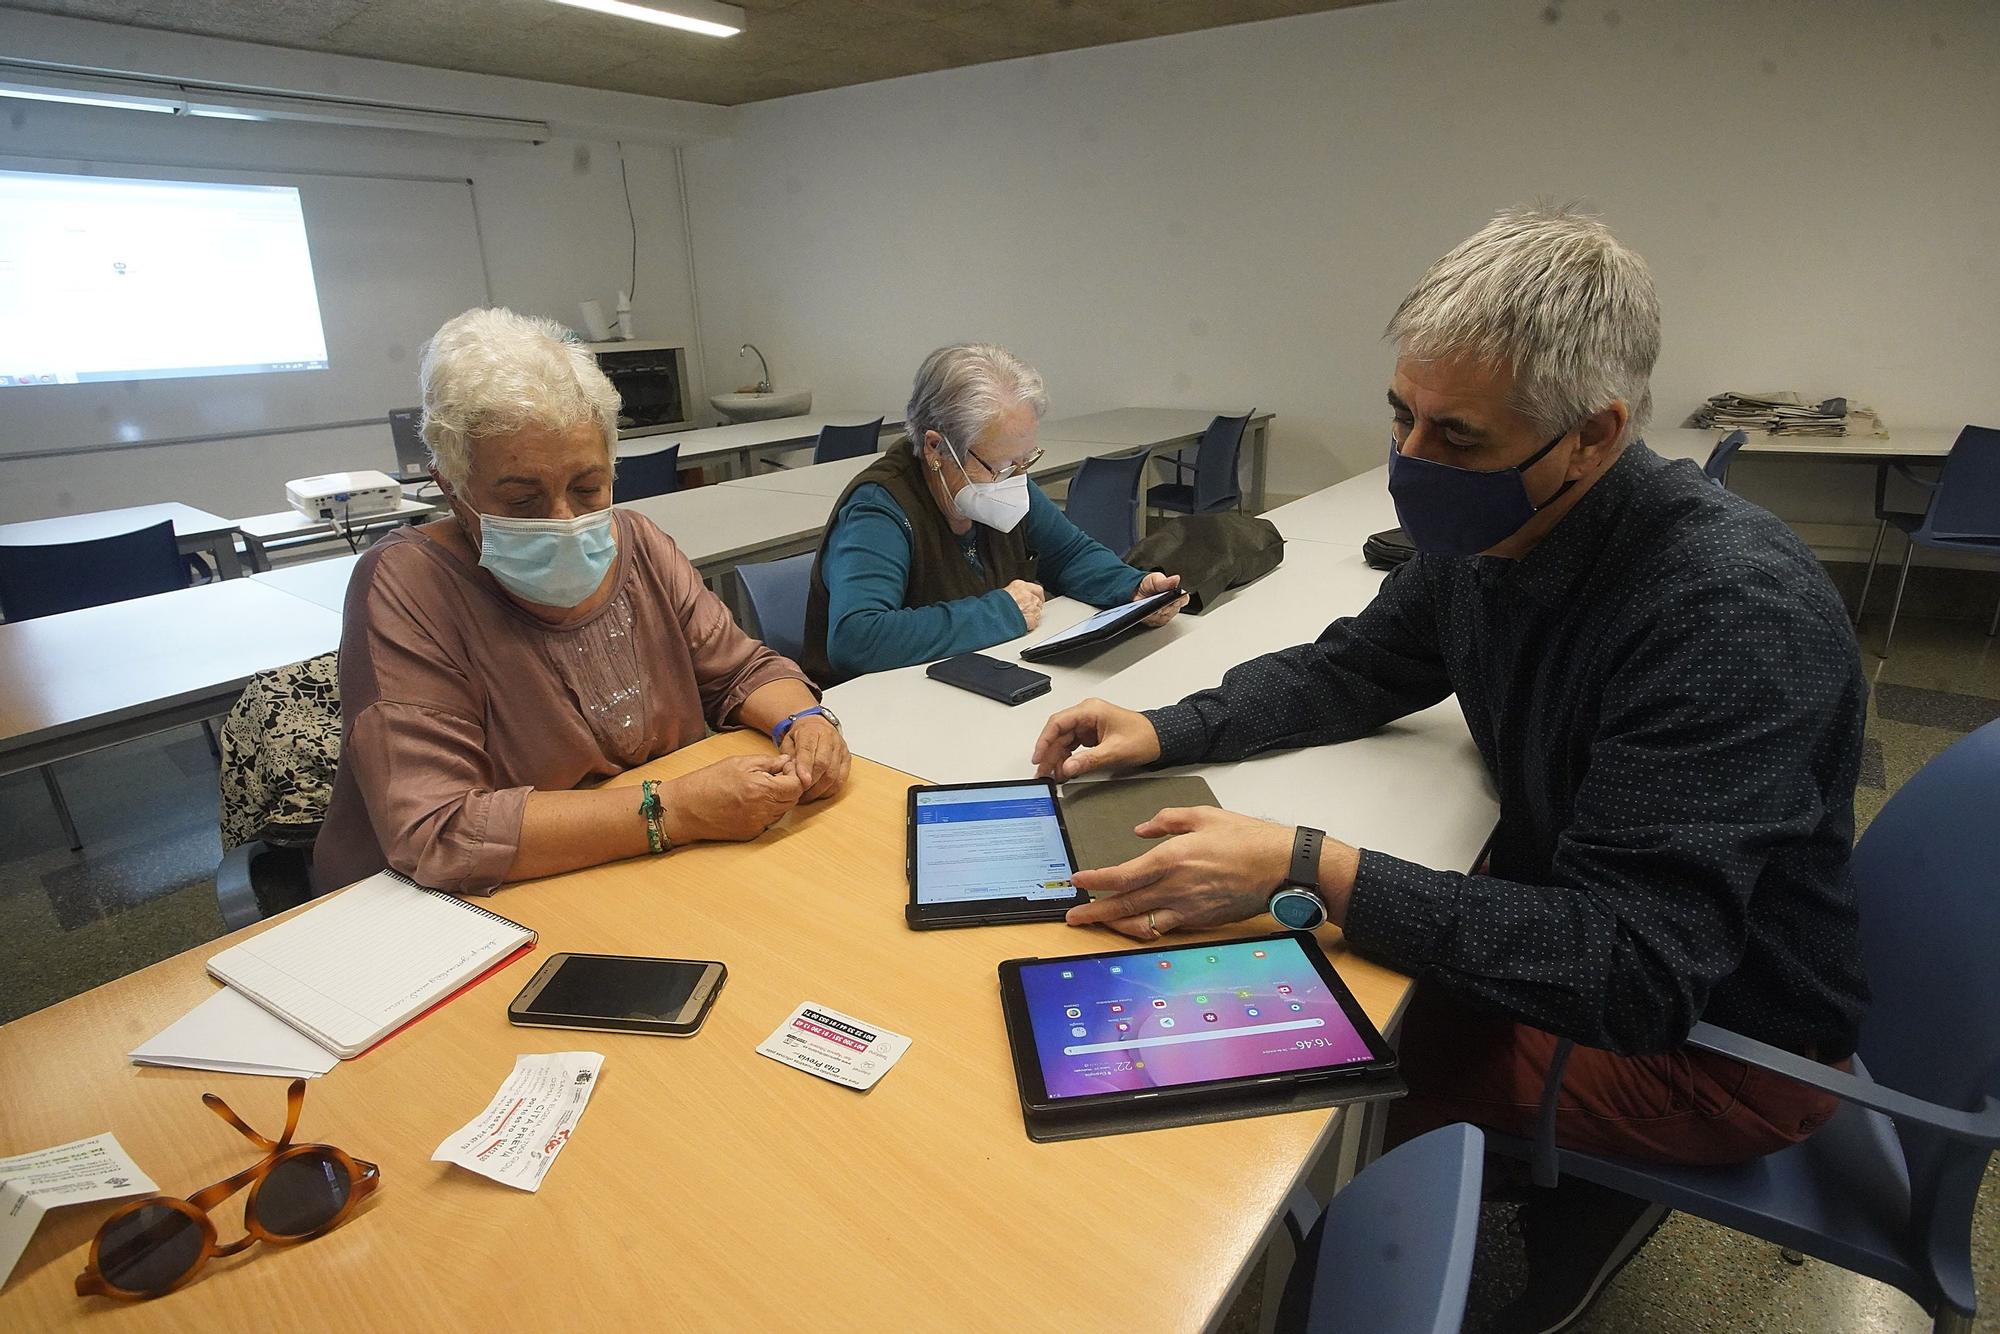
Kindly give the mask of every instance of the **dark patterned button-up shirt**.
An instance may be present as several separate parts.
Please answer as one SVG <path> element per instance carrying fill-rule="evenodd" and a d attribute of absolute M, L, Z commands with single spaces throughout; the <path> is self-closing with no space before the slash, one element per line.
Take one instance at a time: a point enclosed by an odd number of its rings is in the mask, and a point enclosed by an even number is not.
<path fill-rule="evenodd" d="M 1500 796 L 1500 816 L 1483 873 L 1433 869 L 1364 849 L 1344 929 L 1355 947 L 1463 997 L 1585 1044 L 1631 1053 L 1672 1049 L 1701 1018 L 1787 1049 L 1835 1060 L 1850 1053 L 1866 996 L 1849 864 L 1866 695 L 1856 642 L 1839 597 L 1805 546 L 1772 515 L 1710 483 L 1691 463 L 1665 461 L 1636 442 L 1524 559 L 1417 557 L 1391 574 L 1365 611 L 1332 624 L 1317 640 L 1236 666 L 1217 687 L 1148 714 L 1162 739 L 1162 766 L 1356 738 L 1454 693 Z M 1328 803 L 1329 832 L 1340 836 L 1337 804 Z"/>

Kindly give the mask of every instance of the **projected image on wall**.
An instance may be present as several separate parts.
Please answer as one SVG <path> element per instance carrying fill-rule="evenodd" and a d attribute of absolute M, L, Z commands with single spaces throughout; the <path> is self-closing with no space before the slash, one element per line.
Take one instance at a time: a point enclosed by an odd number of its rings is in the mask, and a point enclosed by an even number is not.
<path fill-rule="evenodd" d="M 146 180 L 0 171 L 0 387 L 18 388 L 109 381 L 322 370 L 329 365 L 299 192 L 291 187 Z"/>

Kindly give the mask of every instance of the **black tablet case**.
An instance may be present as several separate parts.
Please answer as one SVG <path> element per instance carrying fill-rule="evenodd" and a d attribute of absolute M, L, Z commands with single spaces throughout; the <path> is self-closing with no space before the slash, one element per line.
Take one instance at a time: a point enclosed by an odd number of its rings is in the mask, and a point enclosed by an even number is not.
<path fill-rule="evenodd" d="M 1145 617 L 1141 617 L 1108 632 L 1101 629 L 1078 641 L 1044 649 L 1040 643 L 1024 649 L 1021 656 L 1024 663 L 1059 659 L 1075 654 L 1085 654 L 1104 647 L 1145 626 Z M 1170 600 L 1160 605 L 1172 605 Z"/>
<path fill-rule="evenodd" d="M 1255 1089 L 1173 1099 L 1156 1099 L 1072 1112 L 1030 1112 L 1024 1103 L 1022 1110 L 1026 1132 L 1031 1141 L 1043 1143 L 1130 1133 L 1397 1098 L 1407 1093 L 1407 1086 L 1398 1072 L 1388 1072 L 1308 1084 L 1275 1086 L 1273 1092 Z"/>
<path fill-rule="evenodd" d="M 1142 838 L 1132 832 L 1135 826 L 1168 807 L 1219 807 L 1220 803 L 1205 780 L 1195 775 L 1070 783 L 1061 788 L 1059 801 L 1077 860 L 1077 869 L 1093 869 L 1116 865 L 1139 856 L 1161 842 Z"/>

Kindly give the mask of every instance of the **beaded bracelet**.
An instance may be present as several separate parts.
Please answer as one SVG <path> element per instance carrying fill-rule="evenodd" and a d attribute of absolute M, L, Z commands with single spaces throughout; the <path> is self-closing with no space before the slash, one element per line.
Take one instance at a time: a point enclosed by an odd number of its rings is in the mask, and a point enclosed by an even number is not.
<path fill-rule="evenodd" d="M 646 822 L 650 853 L 657 854 L 665 852 L 669 846 L 662 825 L 662 803 L 656 791 L 657 784 L 656 780 L 642 780 L 642 799 L 638 809 Z"/>

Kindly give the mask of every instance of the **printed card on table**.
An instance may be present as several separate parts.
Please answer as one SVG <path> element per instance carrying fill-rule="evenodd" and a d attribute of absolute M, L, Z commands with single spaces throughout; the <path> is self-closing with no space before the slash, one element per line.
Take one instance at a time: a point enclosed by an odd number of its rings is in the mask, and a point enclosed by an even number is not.
<path fill-rule="evenodd" d="M 808 1000 L 799 1006 L 756 1051 L 777 1061 L 847 1087 L 863 1090 L 871 1088 L 908 1050 L 911 1039 Z"/>

